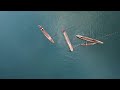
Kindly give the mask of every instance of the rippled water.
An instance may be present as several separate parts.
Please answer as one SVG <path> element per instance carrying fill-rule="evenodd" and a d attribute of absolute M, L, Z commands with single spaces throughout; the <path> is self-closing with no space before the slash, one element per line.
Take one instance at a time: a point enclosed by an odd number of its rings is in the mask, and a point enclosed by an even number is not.
<path fill-rule="evenodd" d="M 59 79 L 64 78 L 73 78 L 77 79 L 86 78 L 120 78 L 120 71 L 119 73 L 120 65 L 120 38 L 120 12 L 104 11 L 33 11 L 29 12 L 25 11 L 3 12 L 1 10 L 0 15 L 0 78 L 57 78 Z M 75 46 L 82 43 L 85 43 L 85 41 L 79 40 L 75 37 L 76 34 L 80 34 L 103 41 L 105 43 L 102 45 L 99 44 L 87 47 L 79 46 L 75 48 L 74 52 L 70 52 L 68 46 L 67 46 L 61 31 L 64 27 L 65 28 L 72 43 L 74 47 Z M 53 37 L 56 33 L 58 34 L 54 37 L 55 44 L 50 43 L 41 32 L 37 26 L 38 24 L 42 25 L 47 32 Z"/>

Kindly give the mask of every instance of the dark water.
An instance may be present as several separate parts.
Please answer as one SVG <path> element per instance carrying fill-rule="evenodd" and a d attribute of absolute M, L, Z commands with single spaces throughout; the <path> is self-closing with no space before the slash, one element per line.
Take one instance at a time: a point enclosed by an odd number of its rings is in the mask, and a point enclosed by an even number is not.
<path fill-rule="evenodd" d="M 0 15 L 0 78 L 44 78 L 49 79 L 47 78 L 58 79 L 79 79 L 94 78 L 92 79 L 101 78 L 120 78 L 120 22 L 120 12 L 105 11 L 105 12 L 101 11 L 97 12 L 93 11 L 86 12 L 86 11 L 69 12 L 67 11 L 63 12 L 49 11 L 43 12 L 45 11 L 33 11 L 29 12 L 25 11 L 3 12 L 1 10 Z M 74 46 L 85 42 L 74 38 L 76 34 L 79 34 L 95 38 L 104 42 L 101 46 L 100 44 L 88 47 L 84 47 L 80 46 L 75 48 L 74 52 L 70 52 L 67 46 L 61 31 L 62 28 L 70 28 L 66 30 L 71 41 Z M 42 25 L 48 33 L 52 36 L 57 32 L 58 34 L 54 38 L 55 44 L 50 43 L 40 31 L 37 26 L 38 24 Z M 107 37 L 104 35 L 108 35 Z"/>

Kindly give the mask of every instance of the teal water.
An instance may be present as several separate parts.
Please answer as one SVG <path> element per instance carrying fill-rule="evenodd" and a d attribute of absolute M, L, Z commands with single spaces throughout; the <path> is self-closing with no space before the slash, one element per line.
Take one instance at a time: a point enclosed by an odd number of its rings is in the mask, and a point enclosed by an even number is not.
<path fill-rule="evenodd" d="M 0 11 L 0 78 L 10 78 L 37 79 L 102 79 L 100 78 L 107 79 L 111 78 L 120 79 L 120 70 L 119 72 L 120 66 L 120 12 L 114 11 L 57 11 Z M 102 46 L 100 44 L 88 47 L 84 47 L 80 46 L 75 48 L 74 52 L 70 52 L 67 46 L 61 31 L 62 28 L 70 28 L 66 30 L 71 41 L 74 46 L 85 42 L 74 38 L 76 34 L 79 34 L 95 38 L 104 42 Z M 52 36 L 57 32 L 57 36 L 53 37 L 55 42 L 55 44 L 50 43 L 41 32 L 37 26 L 38 24 L 42 25 L 47 32 Z M 110 34 L 109 36 L 105 37 L 103 36 Z"/>

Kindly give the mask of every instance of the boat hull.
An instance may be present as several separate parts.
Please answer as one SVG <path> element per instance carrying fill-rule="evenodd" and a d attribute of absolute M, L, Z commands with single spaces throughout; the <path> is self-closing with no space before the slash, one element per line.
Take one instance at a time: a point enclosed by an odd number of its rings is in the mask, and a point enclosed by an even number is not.
<path fill-rule="evenodd" d="M 46 32 L 42 26 L 38 25 L 39 28 L 45 36 L 51 43 L 55 43 L 51 36 Z"/>
<path fill-rule="evenodd" d="M 61 32 L 63 33 L 63 34 L 67 44 L 71 52 L 72 50 L 73 52 L 73 47 L 67 34 L 65 30 Z"/>
<path fill-rule="evenodd" d="M 87 37 L 79 35 L 76 35 L 77 38 L 88 41 L 92 43 L 96 43 L 103 44 L 103 42 L 98 40 Z"/>

